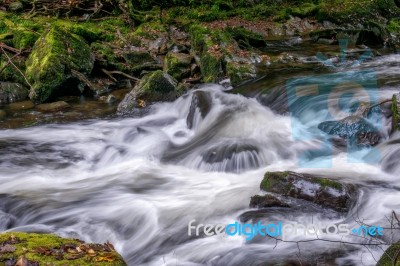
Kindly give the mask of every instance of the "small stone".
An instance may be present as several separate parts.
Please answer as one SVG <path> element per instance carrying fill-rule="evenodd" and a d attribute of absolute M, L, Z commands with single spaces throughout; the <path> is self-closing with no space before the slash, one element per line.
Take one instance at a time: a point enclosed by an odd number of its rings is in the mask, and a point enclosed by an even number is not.
<path fill-rule="evenodd" d="M 12 110 L 28 110 L 34 108 L 34 106 L 33 102 L 29 101 L 24 101 L 20 102 L 14 103 L 9 104 L 9 108 Z"/>
<path fill-rule="evenodd" d="M 13 12 L 17 12 L 23 10 L 23 4 L 21 2 L 17 1 L 18 2 L 12 2 L 9 6 L 9 10 Z"/>
<path fill-rule="evenodd" d="M 70 106 L 69 104 L 63 101 L 57 101 L 59 102 L 55 102 L 46 104 L 41 104 L 37 106 L 36 107 L 37 110 L 41 112 L 56 112 L 69 108 Z"/>

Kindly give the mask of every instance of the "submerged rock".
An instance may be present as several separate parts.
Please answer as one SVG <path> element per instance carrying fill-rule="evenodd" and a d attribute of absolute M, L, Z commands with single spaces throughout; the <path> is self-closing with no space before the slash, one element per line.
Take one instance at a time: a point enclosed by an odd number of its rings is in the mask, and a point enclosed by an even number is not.
<path fill-rule="evenodd" d="M 186 120 L 188 128 L 191 129 L 193 128 L 198 120 L 198 118 L 197 114 L 198 114 L 203 118 L 209 113 L 212 107 L 212 96 L 209 92 L 200 90 L 196 90 L 198 91 L 194 91 L 192 95 L 192 99 L 189 112 Z"/>
<path fill-rule="evenodd" d="M 6 233 L 0 233 L 0 265 L 11 265 L 82 265 L 106 265 L 123 266 L 127 265 L 124 261 L 120 254 L 118 254 L 112 244 L 108 242 L 103 244 L 89 244 L 77 239 L 70 239 L 62 238 L 58 236 L 50 234 L 22 233 L 17 232 L 10 232 Z"/>
<path fill-rule="evenodd" d="M 0 82 L 0 105 L 2 105 L 16 102 L 24 100 L 28 97 L 28 90 L 20 84 L 16 83 L 6 82 Z"/>
<path fill-rule="evenodd" d="M 262 196 L 260 195 L 256 195 L 252 197 L 251 198 L 249 207 L 254 208 L 258 208 L 277 207 L 290 207 L 289 204 L 286 203 L 274 196 L 270 195 L 266 195 Z"/>
<path fill-rule="evenodd" d="M 357 194 L 356 189 L 353 185 L 342 183 L 331 179 L 318 177 L 311 175 L 292 172 L 267 172 L 264 177 L 263 181 L 261 183 L 260 188 L 265 191 L 275 193 L 280 195 L 287 196 L 312 202 L 322 206 L 330 208 L 339 211 L 348 211 L 356 199 Z"/>
<path fill-rule="evenodd" d="M 177 81 L 172 77 L 170 75 L 159 70 L 148 74 L 143 77 L 140 81 L 125 97 L 123 101 L 119 104 L 118 108 L 118 112 L 121 113 L 127 112 L 135 108 L 141 108 L 145 107 L 154 102 L 161 101 L 171 101 L 176 99 L 177 95 Z"/>
<path fill-rule="evenodd" d="M 44 33 L 35 44 L 31 53 L 26 63 L 27 68 L 25 75 L 32 85 L 31 91 L 29 97 L 36 102 L 43 102 L 54 96 L 56 92 L 64 82 L 71 78 L 71 70 L 75 70 L 84 75 L 90 74 L 94 63 L 94 58 L 91 53 L 90 48 L 82 38 L 77 35 L 69 33 L 59 28 L 55 27 Z"/>
<path fill-rule="evenodd" d="M 36 108 L 38 111 L 45 112 L 56 112 L 69 108 L 70 106 L 69 104 L 63 101 L 57 101 L 59 102 L 55 102 L 46 104 L 41 104 L 36 106 Z"/>
<path fill-rule="evenodd" d="M 324 132 L 335 137 L 337 137 L 348 143 L 348 147 L 368 147 L 377 145 L 381 139 L 382 135 L 377 128 L 361 116 L 350 116 L 338 121 L 328 121 L 320 123 L 318 126 L 319 129 Z"/>

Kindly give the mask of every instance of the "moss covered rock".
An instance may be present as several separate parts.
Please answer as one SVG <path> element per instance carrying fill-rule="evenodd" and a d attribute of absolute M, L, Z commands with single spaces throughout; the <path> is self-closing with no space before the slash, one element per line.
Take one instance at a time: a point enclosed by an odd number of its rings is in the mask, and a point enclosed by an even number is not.
<path fill-rule="evenodd" d="M 178 80 L 189 77 L 191 73 L 191 63 L 193 58 L 191 55 L 183 53 L 175 53 L 171 52 L 167 54 L 167 55 L 164 62 L 164 71 L 171 75 L 173 77 Z"/>
<path fill-rule="evenodd" d="M 126 265 L 123 259 L 115 250 L 112 244 L 108 243 L 102 244 L 88 244 L 77 239 L 67 239 L 59 237 L 55 235 L 45 234 L 11 232 L 9 233 L 0 233 L 0 265 L 52 265 L 56 266 L 67 265 L 77 265 L 81 266 L 88 265 L 105 265 L 122 266 Z"/>
<path fill-rule="evenodd" d="M 56 26 L 43 34 L 35 44 L 31 53 L 26 63 L 26 76 L 32 86 L 29 97 L 36 102 L 43 102 L 54 96 L 61 85 L 71 77 L 71 70 L 75 70 L 85 75 L 89 75 L 93 67 L 94 59 L 91 53 L 90 48 L 86 42 L 82 38 L 77 35 L 69 33 L 57 27 Z"/>
<path fill-rule="evenodd" d="M 148 74 L 143 77 L 140 81 L 125 97 L 123 101 L 119 104 L 118 109 L 118 113 L 124 113 L 129 111 L 135 108 L 141 108 L 145 107 L 154 102 L 161 101 L 171 101 L 176 99 L 177 95 L 177 81 L 172 77 L 168 74 L 160 70 Z"/>
<path fill-rule="evenodd" d="M 318 177 L 311 175 L 292 172 L 267 172 L 264 177 L 263 181 L 261 183 L 260 188 L 265 191 L 300 199 L 312 202 L 325 207 L 331 208 L 338 211 L 348 211 L 354 202 L 357 196 L 356 190 L 354 186 L 349 184 L 345 184 L 331 179 Z"/>
<path fill-rule="evenodd" d="M 396 131 L 400 129 L 400 94 L 394 94 L 392 98 L 392 131 Z"/>
<path fill-rule="evenodd" d="M 20 84 L 16 83 L 4 82 L 0 82 L 0 105 L 2 105 L 19 101 L 25 100 L 28 96 L 28 90 Z"/>
<path fill-rule="evenodd" d="M 236 86 L 247 80 L 248 80 L 256 78 L 257 74 L 257 69 L 255 65 L 251 62 L 250 61 L 245 59 L 246 60 L 229 60 L 226 64 L 226 70 L 227 74 L 230 79 L 232 86 Z"/>
<path fill-rule="evenodd" d="M 400 253 L 400 243 L 396 243 L 394 244 L 393 244 L 387 249 L 379 260 L 377 264 L 377 266 L 400 266 L 400 261 L 399 257 Z"/>
<path fill-rule="evenodd" d="M 18 83 L 23 84 L 27 84 L 24 82 L 26 82 L 24 78 L 12 65 L 8 63 L 8 61 L 7 57 L 4 54 L 0 55 L 0 69 L 4 69 L 3 70 L 0 74 L 0 81 L 6 81 Z M 13 64 L 19 69 L 23 72 L 25 71 L 26 67 L 25 65 L 26 59 L 24 56 L 17 56 L 13 58 Z"/>

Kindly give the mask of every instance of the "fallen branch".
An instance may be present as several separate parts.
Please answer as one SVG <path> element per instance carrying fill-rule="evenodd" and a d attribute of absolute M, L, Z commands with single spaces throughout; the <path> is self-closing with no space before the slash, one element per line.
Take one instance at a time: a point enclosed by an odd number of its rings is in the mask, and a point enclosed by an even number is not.
<path fill-rule="evenodd" d="M 19 54 L 23 52 L 19 49 L 14 48 L 5 44 L 5 43 L 0 42 L 0 46 L 3 50 L 4 47 L 4 49 L 14 53 L 16 54 L 20 53 Z"/>
<path fill-rule="evenodd" d="M 129 75 L 123 72 L 119 71 L 110 71 L 103 69 L 101 69 L 104 73 L 115 81 L 117 80 L 111 75 L 116 74 L 118 74 L 123 76 L 129 79 L 133 80 L 137 82 L 141 80 L 140 79 Z"/>
<path fill-rule="evenodd" d="M 81 73 L 80 72 L 73 69 L 71 69 L 71 73 L 73 77 L 77 78 L 79 80 L 91 89 L 91 90 L 96 91 L 97 89 L 97 88 L 91 81 L 86 78 L 86 76 Z"/>
<path fill-rule="evenodd" d="M 5 65 L 0 69 L 0 74 L 10 65 L 10 61 L 7 61 Z M 20 53 L 18 53 L 16 54 L 9 59 L 12 60 L 19 56 L 20 55 L 22 54 Z"/>

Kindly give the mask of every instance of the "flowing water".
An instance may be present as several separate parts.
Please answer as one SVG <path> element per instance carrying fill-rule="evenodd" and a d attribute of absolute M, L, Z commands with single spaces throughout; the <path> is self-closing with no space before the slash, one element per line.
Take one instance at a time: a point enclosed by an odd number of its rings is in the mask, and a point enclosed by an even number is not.
<path fill-rule="evenodd" d="M 146 116 L 139 118 L 117 118 L 109 120 L 89 120 L 67 124 L 51 124 L 22 129 L 0 130 L 0 230 L 46 232 L 53 232 L 65 237 L 75 237 L 91 242 L 111 241 L 130 265 L 260 265 L 290 259 L 314 258 L 316 254 L 335 254 L 337 265 L 374 265 L 387 246 L 367 246 L 376 240 L 353 236 L 325 235 L 324 240 L 296 243 L 291 241 L 316 239 L 310 236 L 289 237 L 287 242 L 278 242 L 270 238 L 254 239 L 247 242 L 243 236 L 188 236 L 188 222 L 195 219 L 198 223 L 227 224 L 238 220 L 240 215 L 248 211 L 250 197 L 260 193 L 259 185 L 265 172 L 284 170 L 313 173 L 356 184 L 360 191 L 356 206 L 346 215 L 327 210 L 313 211 L 301 206 L 296 210 L 284 212 L 270 210 L 268 219 L 289 222 L 347 223 L 353 226 L 359 223 L 389 227 L 393 211 L 397 211 L 400 205 L 400 187 L 398 157 L 400 150 L 400 135 L 389 137 L 390 121 L 382 116 L 378 122 L 383 124 L 384 139 L 378 147 L 382 158 L 374 163 L 350 163 L 345 150 L 335 150 L 332 156 L 326 154 L 311 156 L 309 160 L 332 160 L 332 168 L 301 168 L 297 155 L 303 150 L 317 147 L 324 141 L 315 136 L 322 134 L 314 129 L 318 123 L 327 120 L 328 110 L 323 108 L 323 99 L 306 104 L 314 106 L 308 114 L 313 119 L 306 119 L 298 130 L 305 136 L 315 140 L 300 142 L 293 138 L 292 119 L 287 112 L 267 105 L 274 99 L 274 106 L 287 105 L 287 100 L 273 89 L 284 90 L 285 79 L 313 74 L 311 70 L 296 72 L 286 72 L 279 76 L 268 76 L 257 82 L 243 87 L 254 93 L 273 88 L 270 94 L 255 94 L 251 98 L 225 91 L 220 85 L 206 85 L 181 97 L 174 102 L 155 104 Z M 390 98 L 398 89 L 399 55 L 384 55 L 351 69 L 373 69 L 378 77 L 381 99 Z M 395 230 L 385 230 L 385 236 L 377 240 L 389 243 L 399 237 Z M 368 157 L 371 151 L 365 149 L 356 152 Z M 330 265 L 315 262 L 314 265 Z M 361 243 L 351 245 L 343 242 Z"/>

